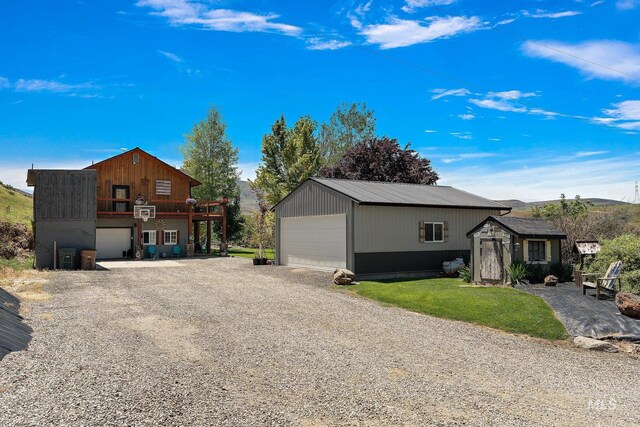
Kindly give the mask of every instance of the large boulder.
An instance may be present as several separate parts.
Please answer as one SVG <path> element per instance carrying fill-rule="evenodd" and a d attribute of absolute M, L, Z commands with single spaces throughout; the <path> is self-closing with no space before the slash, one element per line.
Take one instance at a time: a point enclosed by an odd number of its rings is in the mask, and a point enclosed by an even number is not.
<path fill-rule="evenodd" d="M 549 275 L 545 277 L 544 282 L 545 286 L 556 286 L 559 280 L 555 275 Z"/>
<path fill-rule="evenodd" d="M 333 277 L 334 283 L 338 285 L 352 285 L 355 281 L 355 274 L 347 269 L 335 269 Z"/>
<path fill-rule="evenodd" d="M 615 301 L 618 308 L 621 313 L 629 317 L 640 319 L 640 297 L 631 293 L 624 292 L 620 292 L 616 294 Z"/>
<path fill-rule="evenodd" d="M 599 340 L 583 336 L 579 336 L 574 339 L 574 346 L 585 349 L 598 351 L 609 352 L 614 353 L 619 351 L 618 347 L 606 341 Z"/>

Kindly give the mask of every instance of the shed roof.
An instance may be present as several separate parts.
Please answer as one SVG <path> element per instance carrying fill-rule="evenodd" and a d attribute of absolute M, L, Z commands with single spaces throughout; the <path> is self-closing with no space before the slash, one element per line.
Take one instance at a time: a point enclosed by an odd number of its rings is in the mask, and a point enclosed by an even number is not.
<path fill-rule="evenodd" d="M 468 237 L 483 226 L 486 222 L 491 221 L 497 223 L 509 231 L 521 237 L 539 237 L 565 239 L 566 235 L 563 231 L 557 228 L 547 220 L 532 218 L 525 218 L 509 216 L 489 216 L 487 219 L 471 230 L 467 234 Z"/>
<path fill-rule="evenodd" d="M 502 204 L 449 186 L 443 186 L 382 182 L 323 178 L 313 178 L 308 179 L 336 191 L 350 198 L 361 205 L 386 205 L 467 208 L 502 210 L 510 210 L 511 208 Z"/>

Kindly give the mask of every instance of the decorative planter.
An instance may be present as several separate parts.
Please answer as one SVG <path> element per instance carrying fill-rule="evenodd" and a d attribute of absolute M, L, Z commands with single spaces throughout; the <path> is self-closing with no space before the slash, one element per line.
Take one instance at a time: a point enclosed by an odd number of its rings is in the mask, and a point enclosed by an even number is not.
<path fill-rule="evenodd" d="M 260 265 L 260 260 L 262 259 L 258 258 L 253 258 L 253 263 L 254 267 L 256 265 Z"/>

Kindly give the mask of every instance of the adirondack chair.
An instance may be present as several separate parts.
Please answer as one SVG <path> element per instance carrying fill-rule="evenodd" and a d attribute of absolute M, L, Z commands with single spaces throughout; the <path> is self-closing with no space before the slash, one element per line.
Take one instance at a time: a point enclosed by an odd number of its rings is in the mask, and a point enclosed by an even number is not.
<path fill-rule="evenodd" d="M 147 247 L 149 255 L 152 259 L 156 259 L 157 257 L 156 247 L 154 245 L 150 245 Z"/>
<path fill-rule="evenodd" d="M 586 293 L 586 289 L 596 289 L 596 298 L 599 299 L 602 290 L 615 294 L 617 291 L 615 287 L 616 280 L 618 283 L 618 290 L 621 288 L 621 281 L 622 261 L 617 261 L 611 263 L 604 277 L 597 278 L 595 283 L 584 280 L 587 276 L 598 276 L 594 273 L 586 273 L 580 272 L 580 278 L 576 277 L 576 281 L 580 280 L 584 296 Z"/>
<path fill-rule="evenodd" d="M 172 256 L 175 257 L 180 257 L 181 255 L 181 247 L 178 245 L 174 245 L 172 249 Z"/>

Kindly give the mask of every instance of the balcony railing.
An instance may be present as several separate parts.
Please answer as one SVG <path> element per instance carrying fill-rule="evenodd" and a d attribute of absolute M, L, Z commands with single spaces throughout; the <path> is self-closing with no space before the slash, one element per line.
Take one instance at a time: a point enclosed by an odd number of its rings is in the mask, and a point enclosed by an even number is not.
<path fill-rule="evenodd" d="M 195 206 L 188 204 L 184 201 L 172 200 L 148 200 L 145 205 L 156 206 L 156 217 L 191 217 L 197 220 L 215 219 L 224 216 L 225 212 L 226 201 L 204 201 L 200 202 Z M 121 217 L 133 217 L 133 208 L 135 205 L 135 199 L 97 198 L 97 212 L 98 216 Z"/>

